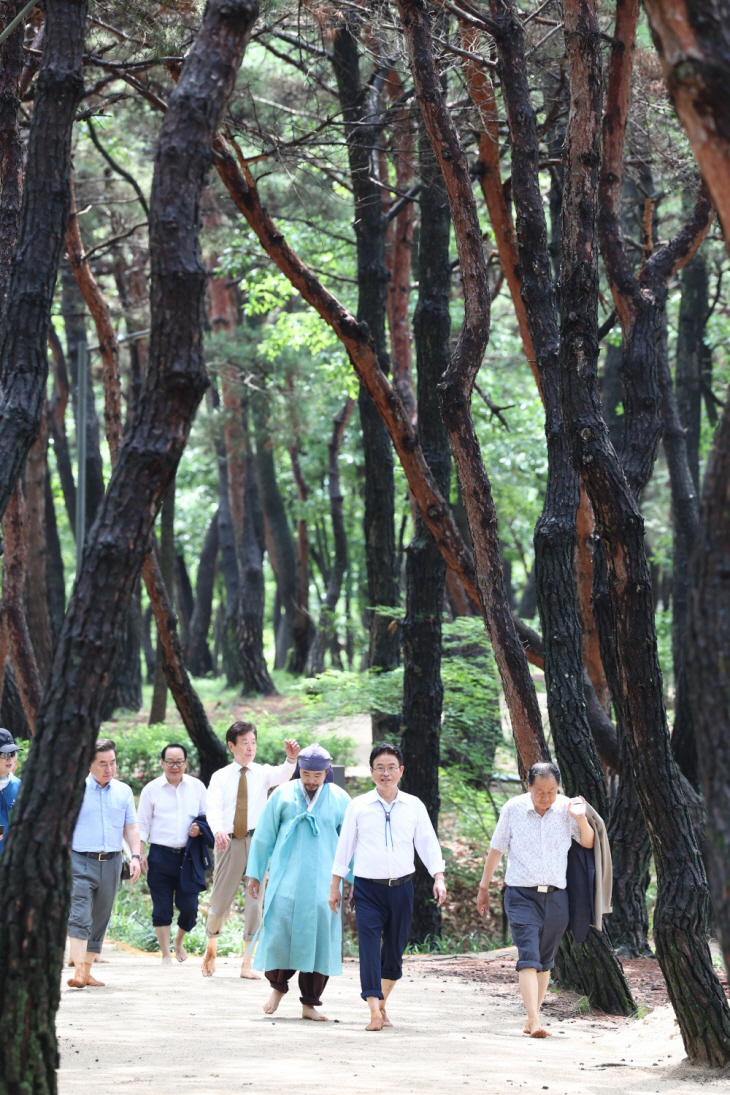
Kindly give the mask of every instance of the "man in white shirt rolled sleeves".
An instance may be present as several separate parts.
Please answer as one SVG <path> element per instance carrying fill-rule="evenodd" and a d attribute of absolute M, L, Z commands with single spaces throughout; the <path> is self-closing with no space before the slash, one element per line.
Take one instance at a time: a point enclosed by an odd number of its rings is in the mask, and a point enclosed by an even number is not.
<path fill-rule="evenodd" d="M 478 912 L 483 916 L 488 908 L 488 888 L 495 870 L 503 854 L 509 850 L 505 881 L 504 907 L 510 923 L 513 941 L 518 950 L 517 968 L 520 990 L 527 1015 L 524 1032 L 534 1038 L 544 1038 L 549 1035 L 542 1025 L 540 1011 L 560 942 L 569 922 L 566 876 L 568 853 L 574 839 L 587 848 L 593 848 L 594 832 L 586 819 L 586 802 L 581 796 L 571 800 L 559 793 L 560 771 L 554 764 L 542 762 L 533 765 L 527 773 L 528 793 L 513 798 L 504 805 L 492 837 L 477 898 Z"/>
<path fill-rule="evenodd" d="M 172 960 L 170 946 L 174 904 L 178 909 L 178 928 L 174 943 L 175 956 L 180 963 L 188 958 L 184 946 L 185 935 L 195 927 L 198 910 L 198 894 L 182 891 L 179 884 L 184 854 L 189 836 L 199 836 L 200 830 L 194 819 L 206 812 L 206 789 L 202 781 L 186 774 L 187 749 L 179 743 L 171 743 L 162 750 L 161 757 L 163 773 L 144 787 L 139 799 L 138 818 L 142 842 L 149 843 L 148 855 L 142 854 L 141 868 L 146 874 L 153 905 L 152 920 L 162 954 L 162 963 L 169 966 Z"/>
<path fill-rule="evenodd" d="M 445 901 L 444 862 L 439 842 L 424 805 L 417 797 L 399 790 L 398 785 L 404 771 L 402 750 L 390 743 L 378 743 L 370 753 L 370 768 L 376 789 L 353 799 L 346 811 L 336 852 L 329 901 L 332 912 L 338 913 L 342 899 L 341 886 L 354 855 L 354 901 L 358 935 L 362 997 L 370 1007 L 370 1021 L 365 1030 L 377 1031 L 392 1025 L 386 1011 L 387 1000 L 402 972 L 402 958 L 409 936 L 413 907 L 414 847 L 434 881 L 433 892 L 439 906 Z"/>
<path fill-rule="evenodd" d="M 203 976 L 210 977 L 215 971 L 218 938 L 222 931 L 241 881 L 245 879 L 250 845 L 257 822 L 265 806 L 270 789 L 292 778 L 301 746 L 293 739 L 285 739 L 286 760 L 278 766 L 254 764 L 257 742 L 256 728 L 252 723 L 237 721 L 226 732 L 226 744 L 233 757 L 233 763 L 213 773 L 207 792 L 207 821 L 215 837 L 215 868 L 206 929 L 208 938 L 201 970 Z M 253 954 L 252 943 L 260 923 L 264 889 L 263 884 L 257 900 L 247 896 L 244 909 L 244 955 L 240 977 L 259 980 L 259 975 L 252 970 Z"/>

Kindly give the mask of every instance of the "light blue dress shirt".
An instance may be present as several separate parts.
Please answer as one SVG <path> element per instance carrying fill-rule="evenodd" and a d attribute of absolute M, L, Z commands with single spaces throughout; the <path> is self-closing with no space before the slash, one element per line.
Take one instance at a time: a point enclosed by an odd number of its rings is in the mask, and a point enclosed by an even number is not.
<path fill-rule="evenodd" d="M 73 850 L 83 852 L 119 852 L 122 847 L 124 825 L 136 823 L 137 819 L 133 793 L 130 787 L 113 778 L 104 788 L 89 774 L 86 779 L 86 787 L 72 842 Z"/>

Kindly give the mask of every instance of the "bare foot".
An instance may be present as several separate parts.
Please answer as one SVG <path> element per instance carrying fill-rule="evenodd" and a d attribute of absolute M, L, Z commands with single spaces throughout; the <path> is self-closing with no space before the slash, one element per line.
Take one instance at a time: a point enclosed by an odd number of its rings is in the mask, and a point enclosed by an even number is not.
<path fill-rule="evenodd" d="M 381 1005 L 380 1011 L 383 1022 L 383 1027 L 388 1028 L 392 1028 L 393 1025 L 388 1016 L 385 1007 Z"/>
<path fill-rule="evenodd" d="M 94 963 L 109 964 L 109 960 L 104 958 L 99 954 L 97 954 L 94 959 Z"/>
<path fill-rule="evenodd" d="M 67 981 L 68 987 L 84 988 L 86 985 L 86 978 L 82 970 L 79 972 L 75 973 L 75 976 Z"/>
<path fill-rule="evenodd" d="M 248 956 L 244 957 L 240 972 L 240 978 L 256 980 L 261 979 L 261 975 L 252 969 L 252 964 L 253 958 Z"/>
<path fill-rule="evenodd" d="M 206 950 L 201 967 L 201 972 L 204 977 L 211 977 L 215 974 L 216 960 L 216 953 Z"/>
<path fill-rule="evenodd" d="M 382 1013 L 377 1015 L 371 1014 L 371 1018 L 370 1022 L 365 1029 L 369 1031 L 381 1031 L 385 1025 L 383 1020 Z"/>
<path fill-rule="evenodd" d="M 182 963 L 186 960 L 188 956 L 183 944 L 182 941 L 179 944 L 176 940 L 174 948 L 175 950 L 175 955 L 178 962 Z"/>
<path fill-rule="evenodd" d="M 270 1015 L 275 1013 L 284 994 L 273 988 L 271 995 L 263 1007 L 264 1012 Z"/>
<path fill-rule="evenodd" d="M 101 982 L 96 979 L 89 973 L 87 973 L 86 978 L 86 985 L 90 987 L 105 987 L 105 983 Z"/>
<path fill-rule="evenodd" d="M 316 1010 L 316 1008 L 310 1005 L 302 1005 L 302 1018 L 305 1019 L 320 1022 L 328 1021 L 328 1018 Z"/>
<path fill-rule="evenodd" d="M 162 965 L 167 966 L 172 966 L 172 959 L 169 953 L 162 956 Z"/>

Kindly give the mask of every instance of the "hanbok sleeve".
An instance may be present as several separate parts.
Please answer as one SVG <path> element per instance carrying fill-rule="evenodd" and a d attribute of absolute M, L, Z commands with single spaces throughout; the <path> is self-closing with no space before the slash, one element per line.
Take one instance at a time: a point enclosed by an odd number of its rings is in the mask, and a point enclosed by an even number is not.
<path fill-rule="evenodd" d="M 277 792 L 268 800 L 256 825 L 249 852 L 246 868 L 246 874 L 247 878 L 263 879 L 275 846 L 281 822 L 280 805 L 282 796 Z"/>

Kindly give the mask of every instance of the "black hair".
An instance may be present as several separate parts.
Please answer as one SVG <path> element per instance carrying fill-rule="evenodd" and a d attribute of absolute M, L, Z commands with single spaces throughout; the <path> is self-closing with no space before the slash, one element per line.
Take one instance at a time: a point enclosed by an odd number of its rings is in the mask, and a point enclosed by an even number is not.
<path fill-rule="evenodd" d="M 369 763 L 371 769 L 376 758 L 382 754 L 386 753 L 390 753 L 396 756 L 399 766 L 403 767 L 403 754 L 399 747 L 387 742 L 380 742 L 375 744 L 370 754 Z"/>
<path fill-rule="evenodd" d="M 550 762 L 538 762 L 530 767 L 527 773 L 527 781 L 529 786 L 533 786 L 536 778 L 545 778 L 554 777 L 559 786 L 561 779 L 560 771 L 556 765 Z"/>
<path fill-rule="evenodd" d="M 163 762 L 166 758 L 166 753 L 169 748 L 177 748 L 181 749 L 184 755 L 184 759 L 187 760 L 188 756 L 187 750 L 185 746 L 180 743 L 170 743 L 164 747 L 161 753 L 161 759 Z"/>

